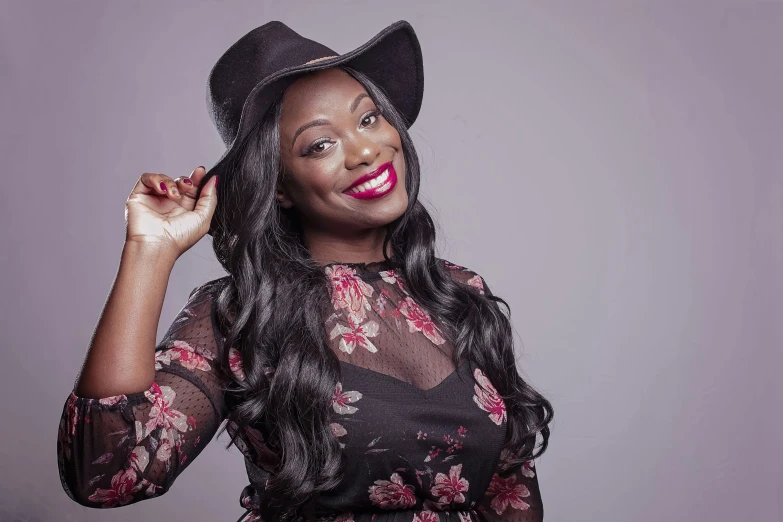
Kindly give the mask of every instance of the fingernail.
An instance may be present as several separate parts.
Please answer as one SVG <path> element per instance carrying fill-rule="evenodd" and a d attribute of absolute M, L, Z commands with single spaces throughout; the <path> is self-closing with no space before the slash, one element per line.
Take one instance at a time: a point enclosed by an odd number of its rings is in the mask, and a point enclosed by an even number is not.
<path fill-rule="evenodd" d="M 218 175 L 216 175 L 215 178 L 215 187 L 217 187 L 218 181 Z"/>
<path fill-rule="evenodd" d="M 164 182 L 160 182 L 160 186 L 162 191 L 167 191 L 166 187 Z"/>
<path fill-rule="evenodd" d="M 196 168 L 200 168 L 206 171 L 206 168 L 204 166 L 200 166 Z"/>
<path fill-rule="evenodd" d="M 189 185 L 192 185 L 192 181 L 188 178 L 184 178 L 183 182 Z"/>

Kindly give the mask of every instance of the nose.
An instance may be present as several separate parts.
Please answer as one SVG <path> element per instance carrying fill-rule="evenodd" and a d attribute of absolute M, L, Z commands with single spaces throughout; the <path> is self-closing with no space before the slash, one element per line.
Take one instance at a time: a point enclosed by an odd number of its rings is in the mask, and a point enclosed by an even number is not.
<path fill-rule="evenodd" d="M 351 170 L 363 165 L 369 166 L 373 164 L 378 156 L 381 152 L 381 145 L 370 137 L 359 132 L 349 136 L 346 136 L 344 140 L 345 160 L 345 164 L 347 169 Z"/>

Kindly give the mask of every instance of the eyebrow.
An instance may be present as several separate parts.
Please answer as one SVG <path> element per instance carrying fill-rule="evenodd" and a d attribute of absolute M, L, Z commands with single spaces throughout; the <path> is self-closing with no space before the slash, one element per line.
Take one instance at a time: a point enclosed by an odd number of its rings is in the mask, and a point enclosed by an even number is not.
<path fill-rule="evenodd" d="M 293 147 L 299 135 L 306 130 L 312 127 L 317 126 L 321 126 L 329 124 L 329 121 L 326 119 L 317 119 L 302 125 L 298 128 L 293 137 L 291 146 Z M 358 95 L 351 104 L 350 108 L 351 114 L 355 111 L 362 99 L 370 96 L 364 92 Z"/>

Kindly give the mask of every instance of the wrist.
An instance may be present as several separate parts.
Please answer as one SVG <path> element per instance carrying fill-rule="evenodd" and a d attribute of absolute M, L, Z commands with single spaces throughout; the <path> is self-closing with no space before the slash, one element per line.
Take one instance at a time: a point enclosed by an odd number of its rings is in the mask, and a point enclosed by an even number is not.
<path fill-rule="evenodd" d="M 171 246 L 161 242 L 153 241 L 126 240 L 123 247 L 122 258 L 123 261 L 142 261 L 147 265 L 158 269 L 162 267 L 173 267 L 180 254 L 175 251 Z"/>

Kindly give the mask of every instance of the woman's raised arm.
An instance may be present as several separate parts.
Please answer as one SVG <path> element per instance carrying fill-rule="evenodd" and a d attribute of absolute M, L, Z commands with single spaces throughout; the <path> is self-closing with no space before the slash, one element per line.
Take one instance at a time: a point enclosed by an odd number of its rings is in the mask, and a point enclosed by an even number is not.
<path fill-rule="evenodd" d="M 217 351 L 211 312 L 213 297 L 208 284 L 194 290 L 150 358 L 155 380 L 145 390 L 132 393 L 110 395 L 100 398 L 79 396 L 75 391 L 71 392 L 64 405 L 58 432 L 57 458 L 62 485 L 68 495 L 79 504 L 99 508 L 114 508 L 161 495 L 168 491 L 175 479 L 198 455 L 213 437 L 226 415 L 222 383 L 215 370 Z"/>
<path fill-rule="evenodd" d="M 176 477 L 212 438 L 224 417 L 223 393 L 213 362 L 217 354 L 211 318 L 211 296 L 206 285 L 195 289 L 160 344 L 155 343 L 162 306 L 170 274 L 177 259 L 207 233 L 217 203 L 216 180 L 205 180 L 206 171 L 200 166 L 188 177 L 173 179 L 163 174 L 145 173 L 139 178 L 126 202 L 126 240 L 117 277 L 98 323 L 77 383 L 65 402 L 58 431 L 58 465 L 63 487 L 73 500 L 90 507 L 116 507 L 165 493 Z"/>

